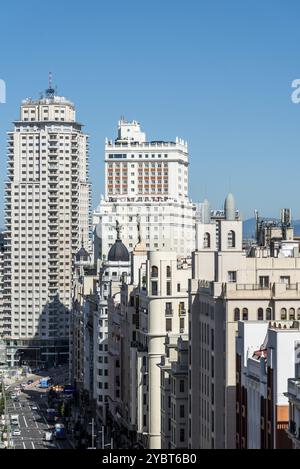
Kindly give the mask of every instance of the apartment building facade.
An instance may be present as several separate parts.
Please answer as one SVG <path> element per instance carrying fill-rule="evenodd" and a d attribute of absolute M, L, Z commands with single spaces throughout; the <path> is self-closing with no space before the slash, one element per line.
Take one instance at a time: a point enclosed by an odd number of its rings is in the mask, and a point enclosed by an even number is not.
<path fill-rule="evenodd" d="M 236 448 L 236 375 L 235 362 L 236 358 L 235 341 L 238 321 L 265 321 L 295 318 L 299 305 L 299 269 L 300 263 L 298 242 L 294 240 L 290 229 L 287 236 L 271 239 L 269 244 L 256 244 L 247 252 L 242 249 L 242 221 L 236 218 L 236 210 L 233 196 L 229 195 L 225 200 L 224 215 L 213 220 L 207 210 L 206 222 L 199 229 L 197 242 L 198 248 L 193 255 L 192 268 L 192 277 L 189 288 L 190 328 L 189 396 L 190 402 L 189 443 L 190 448 Z"/>
<path fill-rule="evenodd" d="M 74 104 L 65 98 L 57 96 L 50 86 L 42 99 L 28 99 L 22 102 L 20 119 L 14 123 L 14 130 L 8 133 L 8 178 L 5 191 L 5 215 L 6 221 L 4 267 L 4 289 L 3 308 L 1 314 L 1 332 L 7 348 L 7 365 L 13 366 L 21 362 L 31 363 L 68 361 L 69 345 L 70 311 L 72 299 L 72 266 L 73 260 L 80 247 L 82 237 L 85 246 L 89 246 L 89 224 L 90 190 L 88 178 L 88 137 L 82 131 L 82 125 L 77 122 Z"/>

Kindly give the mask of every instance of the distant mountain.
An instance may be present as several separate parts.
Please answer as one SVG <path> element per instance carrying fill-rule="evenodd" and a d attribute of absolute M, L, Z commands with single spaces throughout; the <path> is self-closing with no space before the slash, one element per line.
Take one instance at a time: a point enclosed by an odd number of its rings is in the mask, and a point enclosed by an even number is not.
<path fill-rule="evenodd" d="M 243 238 L 245 239 L 254 238 L 255 236 L 256 225 L 256 221 L 254 217 L 250 219 L 246 220 L 243 223 Z M 294 233 L 296 236 L 300 236 L 300 220 L 293 220 L 292 225 L 294 228 Z M 273 218 L 267 219 L 269 220 L 280 221 L 277 219 Z"/>

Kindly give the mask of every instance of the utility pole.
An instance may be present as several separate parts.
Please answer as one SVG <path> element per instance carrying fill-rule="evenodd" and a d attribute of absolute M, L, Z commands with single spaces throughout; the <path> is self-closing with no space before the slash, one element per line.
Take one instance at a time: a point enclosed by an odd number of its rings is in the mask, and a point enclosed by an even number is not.
<path fill-rule="evenodd" d="M 92 418 L 92 449 L 95 449 L 94 440 L 95 436 L 94 431 L 94 418 Z"/>

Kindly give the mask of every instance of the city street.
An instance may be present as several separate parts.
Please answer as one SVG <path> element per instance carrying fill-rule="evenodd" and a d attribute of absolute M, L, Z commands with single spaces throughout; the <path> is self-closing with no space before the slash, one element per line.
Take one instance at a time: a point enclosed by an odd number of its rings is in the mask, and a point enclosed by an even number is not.
<path fill-rule="evenodd" d="M 17 427 L 11 427 L 11 445 L 16 449 L 72 449 L 73 447 L 68 440 L 56 440 L 54 437 L 52 442 L 44 441 L 44 432 L 50 429 L 52 430 L 54 425 L 48 424 L 46 417 L 46 411 L 48 407 L 47 402 L 47 389 L 38 389 L 40 375 L 37 377 L 31 385 L 26 385 L 24 389 L 18 394 L 18 403 L 10 398 L 7 401 L 7 408 L 9 416 L 18 414 L 20 435 L 13 435 L 14 431 Z M 65 370 L 60 371 L 56 370 L 54 381 L 61 383 L 65 374 Z M 22 383 L 27 384 L 27 379 Z M 42 374 L 46 374 L 50 376 L 50 372 Z"/>

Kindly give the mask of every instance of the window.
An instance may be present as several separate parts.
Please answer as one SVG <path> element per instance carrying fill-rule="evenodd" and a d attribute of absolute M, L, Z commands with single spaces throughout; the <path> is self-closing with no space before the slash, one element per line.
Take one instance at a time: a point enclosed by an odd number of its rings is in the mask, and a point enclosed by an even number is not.
<path fill-rule="evenodd" d="M 157 295 L 157 283 L 158 282 L 154 281 L 150 283 L 152 283 L 152 295 L 155 296 Z"/>
<path fill-rule="evenodd" d="M 232 283 L 236 282 L 236 277 L 237 279 L 236 273 L 237 275 L 236 271 L 228 271 L 228 282 Z"/>
<path fill-rule="evenodd" d="M 166 286 L 166 292 L 167 296 L 171 296 L 171 282 L 169 281 L 167 281 Z"/>
<path fill-rule="evenodd" d="M 297 311 L 297 320 L 300 320 L 300 308 L 298 308 Z"/>
<path fill-rule="evenodd" d="M 290 276 L 280 276 L 280 283 L 283 283 L 287 285 L 290 285 Z"/>
<path fill-rule="evenodd" d="M 173 311 L 172 310 L 172 304 L 173 303 L 170 302 L 166 303 L 165 310 L 165 314 L 168 315 L 172 315 Z"/>
<path fill-rule="evenodd" d="M 179 387 L 181 389 L 179 389 L 181 393 L 185 392 L 185 384 L 184 380 L 180 380 Z"/>
<path fill-rule="evenodd" d="M 180 318 L 180 333 L 184 333 L 184 322 L 185 324 L 184 318 Z"/>
<path fill-rule="evenodd" d="M 204 249 L 207 249 L 211 247 L 210 234 L 206 232 L 204 235 Z"/>
<path fill-rule="evenodd" d="M 289 320 L 295 320 L 295 310 L 294 308 L 290 308 L 289 311 Z"/>
<path fill-rule="evenodd" d="M 269 276 L 260 276 L 259 279 L 259 286 L 262 288 L 269 288 Z"/>
<path fill-rule="evenodd" d="M 168 278 L 171 277 L 171 270 L 170 266 L 167 266 L 166 269 L 166 275 Z"/>
<path fill-rule="evenodd" d="M 262 308 L 258 308 L 257 315 L 257 319 L 260 320 L 264 320 L 264 313 Z"/>
<path fill-rule="evenodd" d="M 183 314 L 185 314 L 185 304 L 184 302 L 180 302 L 179 305 L 179 316 Z"/>
<path fill-rule="evenodd" d="M 287 318 L 287 312 L 286 308 L 281 308 L 281 320 L 286 320 Z"/>
<path fill-rule="evenodd" d="M 267 308 L 266 311 L 266 320 L 271 320 L 272 318 L 272 310 L 271 308 Z"/>
<path fill-rule="evenodd" d="M 184 418 L 185 416 L 185 409 L 184 405 L 180 405 L 180 418 Z"/>
<path fill-rule="evenodd" d="M 177 292 L 180 292 L 180 283 L 178 283 L 177 286 Z"/>
<path fill-rule="evenodd" d="M 235 308 L 234 311 L 234 321 L 239 321 L 240 319 L 240 310 L 239 308 Z"/>
<path fill-rule="evenodd" d="M 184 442 L 185 438 L 185 432 L 184 428 L 181 428 L 180 431 L 180 442 Z"/>
<path fill-rule="evenodd" d="M 243 308 L 242 312 L 242 316 L 243 320 L 244 321 L 248 320 L 248 308 Z"/>
<path fill-rule="evenodd" d="M 156 266 L 152 266 L 151 272 L 151 276 L 155 278 L 156 277 L 158 277 L 158 268 Z"/>
<path fill-rule="evenodd" d="M 235 236 L 235 232 L 232 230 L 228 232 L 228 248 L 235 248 L 236 244 Z"/>
<path fill-rule="evenodd" d="M 166 318 L 166 331 L 168 332 L 172 331 L 172 319 L 168 318 L 167 320 Z"/>

